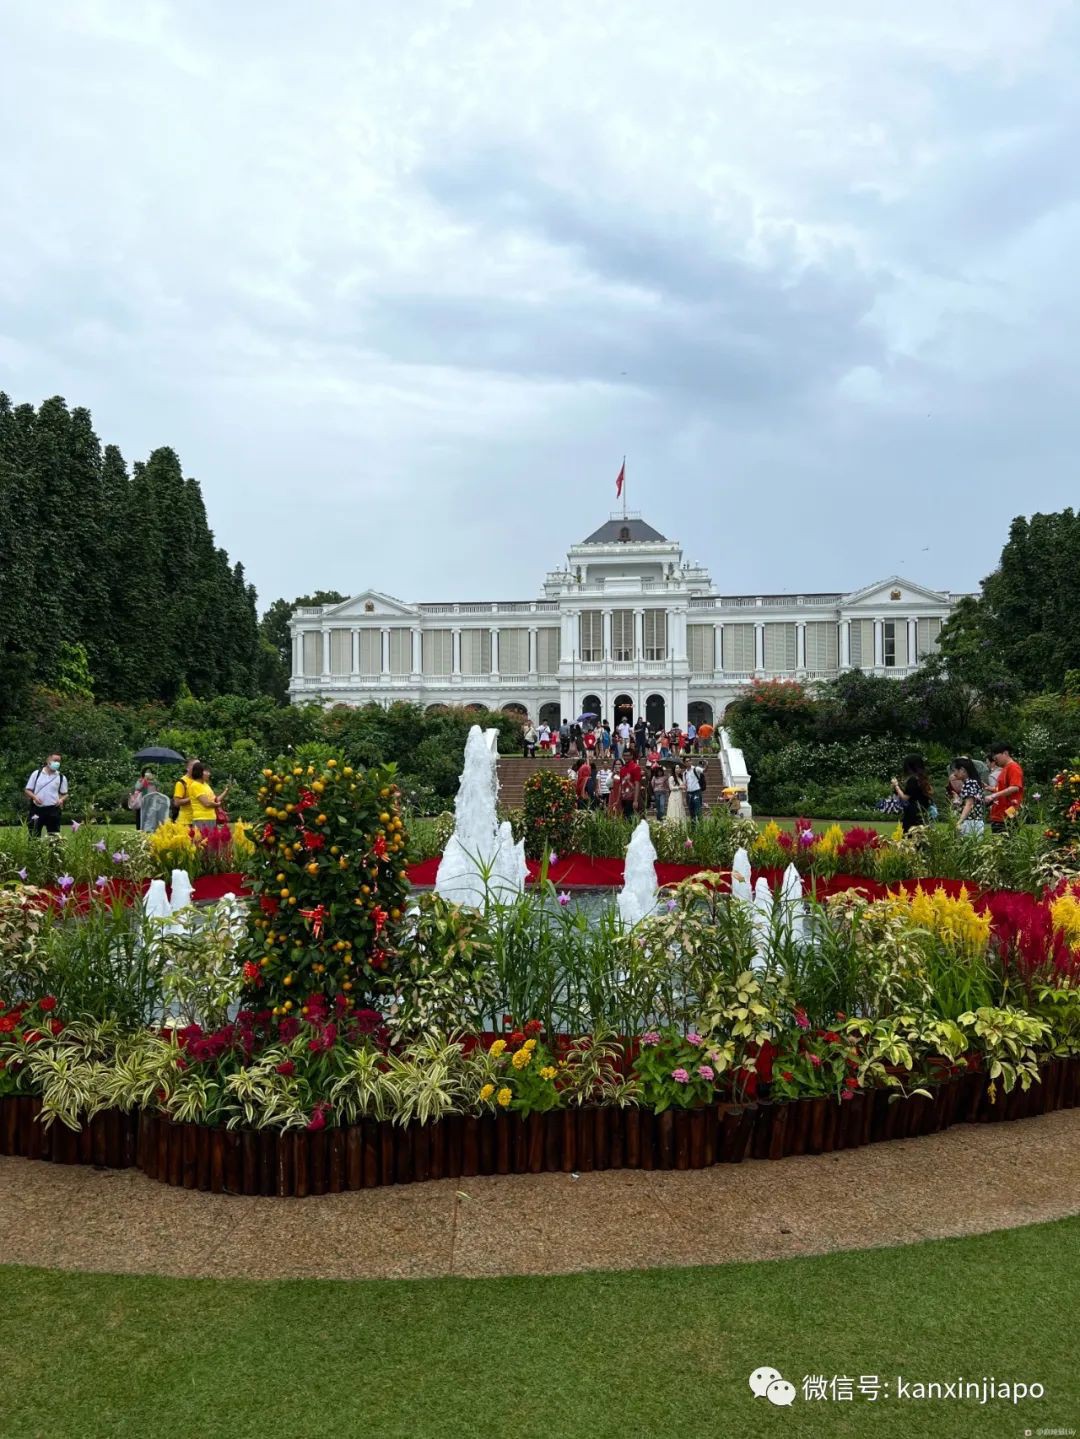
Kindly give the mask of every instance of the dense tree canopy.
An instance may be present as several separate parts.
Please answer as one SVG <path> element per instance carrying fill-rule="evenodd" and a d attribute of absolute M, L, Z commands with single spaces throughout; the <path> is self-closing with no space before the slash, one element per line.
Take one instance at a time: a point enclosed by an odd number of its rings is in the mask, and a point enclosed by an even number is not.
<path fill-rule="evenodd" d="M 178 456 L 170 447 L 157 449 L 129 473 L 118 448 L 99 444 L 87 409 L 69 410 L 63 398 L 53 397 L 35 409 L 0 398 L 0 707 L 10 713 L 24 703 L 31 683 L 76 690 L 90 684 L 98 697 L 113 700 L 171 699 L 186 688 L 198 695 L 255 692 L 259 681 L 260 649 L 254 594 L 242 571 L 214 541 L 197 481 L 184 477 Z"/>

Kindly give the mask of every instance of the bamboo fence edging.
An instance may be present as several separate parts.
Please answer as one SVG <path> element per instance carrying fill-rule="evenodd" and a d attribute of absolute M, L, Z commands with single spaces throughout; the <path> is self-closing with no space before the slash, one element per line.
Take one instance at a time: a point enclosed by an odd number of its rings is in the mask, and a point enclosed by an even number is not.
<path fill-rule="evenodd" d="M 575 1108 L 528 1115 L 453 1116 L 431 1125 L 369 1121 L 318 1131 L 244 1131 L 178 1123 L 155 1111 L 97 1113 L 77 1133 L 56 1122 L 46 1128 L 40 1121 L 41 1099 L 31 1096 L 0 1097 L 0 1155 L 113 1168 L 139 1167 L 150 1178 L 169 1185 L 208 1192 L 300 1198 L 388 1185 L 495 1174 L 577 1173 L 611 1169 L 702 1169 L 716 1164 L 819 1154 L 938 1132 L 954 1124 L 1010 1121 L 1080 1106 L 1080 1058 L 1050 1060 L 1040 1067 L 1040 1083 L 1005 1094 L 976 1070 L 945 1078 L 926 1096 L 899 1097 L 889 1089 L 859 1091 L 843 1103 L 826 1096 L 789 1101 L 722 1102 L 697 1110 L 652 1111 L 608 1106 Z"/>

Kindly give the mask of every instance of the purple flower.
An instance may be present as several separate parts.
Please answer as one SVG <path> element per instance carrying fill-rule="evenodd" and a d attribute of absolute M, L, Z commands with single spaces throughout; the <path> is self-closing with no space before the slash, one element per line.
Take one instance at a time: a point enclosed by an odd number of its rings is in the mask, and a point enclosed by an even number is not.
<path fill-rule="evenodd" d="M 653 1047 L 659 1045 L 661 1038 L 660 1034 L 655 1031 L 649 1031 L 642 1035 L 640 1041 L 643 1047 Z"/>
<path fill-rule="evenodd" d="M 666 908 L 668 913 L 673 912 L 676 908 L 676 902 L 674 899 L 670 899 L 667 901 Z"/>
<path fill-rule="evenodd" d="M 801 831 L 799 838 L 800 845 L 805 848 L 811 847 L 815 842 L 815 836 L 811 830 Z"/>
<path fill-rule="evenodd" d="M 65 891 L 58 896 L 58 902 L 62 908 L 67 905 L 70 895 Z"/>
<path fill-rule="evenodd" d="M 24 867 L 17 871 L 18 876 L 21 880 L 25 882 L 27 878 L 28 873 L 27 869 Z"/>
<path fill-rule="evenodd" d="M 122 850 L 119 850 L 115 852 L 114 851 L 111 857 L 114 864 L 121 864 L 127 862 L 130 857 L 126 851 Z"/>
<path fill-rule="evenodd" d="M 66 893 L 72 888 L 75 882 L 73 876 L 66 874 L 59 876 L 57 882 L 62 891 Z"/>
<path fill-rule="evenodd" d="M 1033 794 L 1032 798 L 1034 802 L 1040 802 L 1042 797 L 1040 793 L 1037 792 Z"/>
<path fill-rule="evenodd" d="M 549 856 L 549 864 L 554 864 L 558 861 L 558 856 L 556 852 L 552 851 Z"/>
<path fill-rule="evenodd" d="M 689 1082 L 690 1077 L 686 1069 L 679 1067 L 672 1071 L 672 1078 L 677 1082 L 681 1084 L 685 1084 Z"/>
<path fill-rule="evenodd" d="M 73 820 L 71 823 L 71 829 L 73 833 L 77 832 L 81 826 L 81 822 Z"/>
<path fill-rule="evenodd" d="M 694 1046 L 700 1046 L 703 1042 L 702 1036 L 697 1032 L 691 1029 L 686 1036 L 688 1043 Z"/>
<path fill-rule="evenodd" d="M 95 887 L 100 893 L 109 883 L 108 879 L 103 875 L 100 875 L 94 880 Z"/>
<path fill-rule="evenodd" d="M 105 840 L 99 840 L 94 845 L 95 850 L 105 854 L 107 847 Z"/>
<path fill-rule="evenodd" d="M 700 1065 L 697 1070 L 698 1075 L 703 1079 L 707 1081 L 712 1081 L 715 1077 L 715 1073 L 711 1066 L 707 1065 Z"/>
<path fill-rule="evenodd" d="M 693 848 L 693 842 L 691 838 L 687 838 L 684 843 L 684 848 L 690 850 Z"/>
<path fill-rule="evenodd" d="M 560 906 L 565 907 L 569 905 L 571 901 L 571 897 L 569 892 L 563 891 L 558 894 L 558 902 Z"/>

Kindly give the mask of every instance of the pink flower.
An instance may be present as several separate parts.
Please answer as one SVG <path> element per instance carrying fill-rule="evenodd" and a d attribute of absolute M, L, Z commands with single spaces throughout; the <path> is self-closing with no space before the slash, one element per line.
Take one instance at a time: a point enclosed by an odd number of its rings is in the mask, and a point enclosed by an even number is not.
<path fill-rule="evenodd" d="M 812 1067 L 816 1068 L 820 1068 L 822 1062 L 820 1057 L 814 1053 L 809 1056 Z"/>
<path fill-rule="evenodd" d="M 567 907 L 571 902 L 571 897 L 569 892 L 563 891 L 558 894 L 558 902 L 561 907 Z"/>
<path fill-rule="evenodd" d="M 328 1105 L 321 1101 L 316 1105 L 306 1126 L 307 1131 L 317 1131 L 326 1128 L 326 1113 L 329 1107 Z"/>
<path fill-rule="evenodd" d="M 643 1047 L 653 1047 L 659 1045 L 661 1038 L 660 1034 L 655 1031 L 649 1031 L 642 1035 L 640 1042 Z"/>
<path fill-rule="evenodd" d="M 707 1081 L 712 1081 L 715 1077 L 715 1073 L 711 1066 L 707 1065 L 700 1065 L 697 1070 L 698 1075 L 703 1079 Z"/>
<path fill-rule="evenodd" d="M 99 892 L 106 888 L 109 882 L 107 878 L 103 875 L 99 875 L 94 882 L 96 888 Z"/>
<path fill-rule="evenodd" d="M 810 1026 L 808 1018 L 804 1009 L 799 1007 L 794 1010 L 794 1019 L 797 1026 L 802 1029 L 809 1029 Z"/>
<path fill-rule="evenodd" d="M 77 832 L 81 826 L 81 822 L 73 820 L 70 827 L 73 833 Z"/>
<path fill-rule="evenodd" d="M 558 861 L 558 856 L 556 852 L 552 851 L 549 856 L 549 864 L 554 864 Z"/>
<path fill-rule="evenodd" d="M 672 1078 L 677 1082 L 681 1084 L 685 1084 L 689 1082 L 690 1077 L 686 1069 L 679 1067 L 672 1071 Z"/>
<path fill-rule="evenodd" d="M 684 848 L 690 851 L 693 847 L 693 842 L 691 838 L 687 838 L 684 843 Z"/>
<path fill-rule="evenodd" d="M 691 1030 L 686 1037 L 688 1043 L 694 1046 L 700 1046 L 703 1042 L 702 1036 L 694 1030 Z"/>

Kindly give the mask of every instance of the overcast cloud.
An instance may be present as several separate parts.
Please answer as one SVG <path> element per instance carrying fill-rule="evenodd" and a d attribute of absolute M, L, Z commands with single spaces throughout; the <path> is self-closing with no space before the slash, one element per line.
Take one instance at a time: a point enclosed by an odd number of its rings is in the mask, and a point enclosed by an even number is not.
<path fill-rule="evenodd" d="M 710 569 L 723 592 L 852 588 L 895 572 L 941 588 L 971 589 L 994 564 L 1013 515 L 1077 503 L 1074 460 L 1080 446 L 1080 122 L 1080 8 L 1070 0 L 680 0 L 594 0 L 412 0 L 404 5 L 266 0 L 55 0 L 3 10 L 4 195 L 0 228 L 0 388 L 34 403 L 55 392 L 93 409 L 98 432 L 132 460 L 169 443 L 201 483 L 218 539 L 245 564 L 263 602 L 323 585 L 354 593 L 371 586 L 408 599 L 532 597 L 568 547 L 608 517 L 624 451 L 631 506 Z"/>

